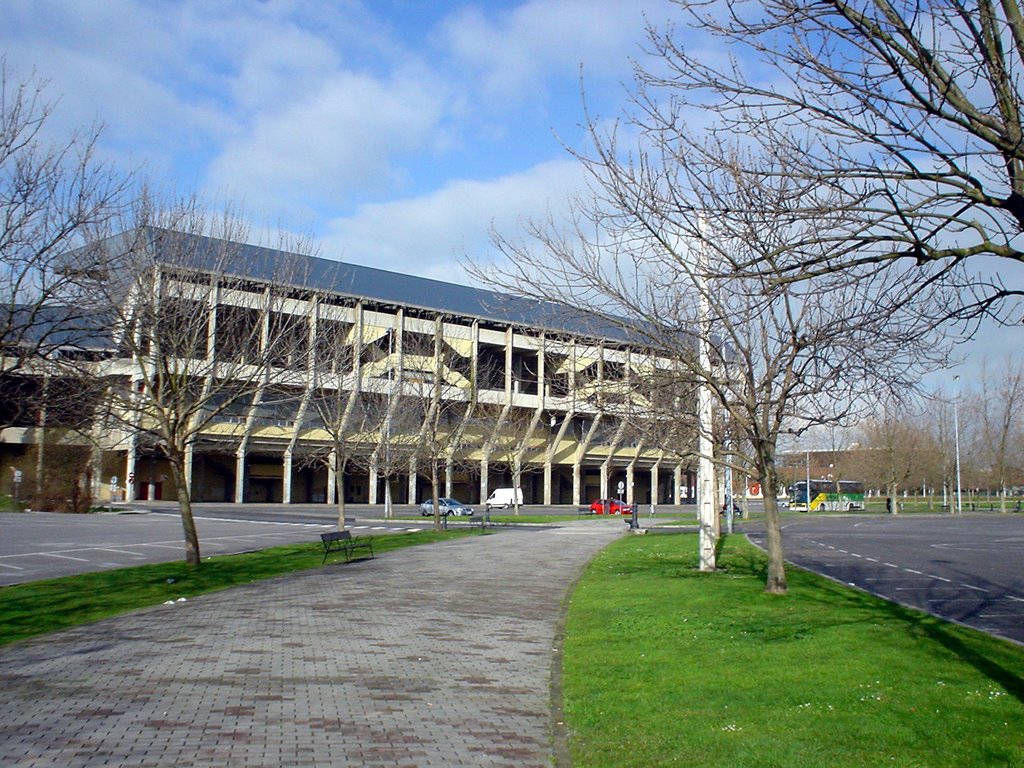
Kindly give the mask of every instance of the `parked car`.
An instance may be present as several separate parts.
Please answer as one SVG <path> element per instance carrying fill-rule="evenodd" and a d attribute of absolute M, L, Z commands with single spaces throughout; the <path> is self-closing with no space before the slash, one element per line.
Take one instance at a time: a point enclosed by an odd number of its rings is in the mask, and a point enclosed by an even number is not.
<path fill-rule="evenodd" d="M 472 508 L 453 498 L 440 498 L 438 501 L 440 513 L 443 516 L 447 515 L 460 516 L 472 516 L 474 512 Z M 421 516 L 427 517 L 434 515 L 434 507 L 432 499 L 429 499 L 420 504 Z"/>
<path fill-rule="evenodd" d="M 591 503 L 590 508 L 592 513 L 599 514 L 620 514 L 627 515 L 632 514 L 632 507 L 624 501 L 620 499 L 600 499 Z"/>
<path fill-rule="evenodd" d="M 488 511 L 493 508 L 498 508 L 503 509 L 517 505 L 523 505 L 523 494 L 522 489 L 504 488 L 498 488 L 493 491 L 484 504 Z"/>

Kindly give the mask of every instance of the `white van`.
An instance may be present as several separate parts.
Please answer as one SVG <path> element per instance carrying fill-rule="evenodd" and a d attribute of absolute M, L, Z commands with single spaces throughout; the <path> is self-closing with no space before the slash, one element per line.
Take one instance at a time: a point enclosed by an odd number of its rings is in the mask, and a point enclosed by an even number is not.
<path fill-rule="evenodd" d="M 522 505 L 523 501 L 522 489 L 504 488 L 497 488 L 491 494 L 484 503 L 485 507 L 488 511 L 492 508 L 497 508 L 504 509 L 511 506 L 518 505 Z"/>

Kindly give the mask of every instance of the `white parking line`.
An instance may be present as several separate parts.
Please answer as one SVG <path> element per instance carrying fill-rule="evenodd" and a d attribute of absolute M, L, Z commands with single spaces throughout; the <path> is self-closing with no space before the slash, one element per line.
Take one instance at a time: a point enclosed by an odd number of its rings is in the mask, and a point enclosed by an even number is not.
<path fill-rule="evenodd" d="M 136 552 L 124 550 L 109 548 L 97 548 L 97 551 L 110 552 L 128 555 L 140 559 L 144 559 L 144 556 Z"/>
<path fill-rule="evenodd" d="M 18 566 L 10 565 L 4 563 L 0 563 L 0 567 L 4 568 L 8 568 L 14 570 L 15 570 L 21 571 L 25 569 Z"/>
<path fill-rule="evenodd" d="M 87 559 L 74 557 L 50 552 L 40 552 L 35 554 L 43 556 L 53 557 L 72 560 L 80 562 L 92 562 Z"/>
<path fill-rule="evenodd" d="M 973 590 L 987 593 L 991 591 L 990 590 L 972 585 L 971 584 L 961 583 L 962 587 Z"/>

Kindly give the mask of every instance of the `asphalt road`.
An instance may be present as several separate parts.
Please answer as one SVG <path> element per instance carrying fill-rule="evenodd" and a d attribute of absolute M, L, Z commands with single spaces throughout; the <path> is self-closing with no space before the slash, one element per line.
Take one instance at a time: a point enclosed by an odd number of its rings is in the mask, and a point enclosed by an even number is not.
<path fill-rule="evenodd" d="M 1024 569 L 1020 568 L 1024 549 L 1024 515 L 919 516 L 882 517 L 847 516 L 786 519 L 783 524 L 783 547 L 788 562 L 901 604 L 915 608 L 1024 644 Z M 760 546 L 764 545 L 763 530 L 753 524 L 745 525 L 749 538 Z"/>
<path fill-rule="evenodd" d="M 49 578 L 151 563 L 184 559 L 183 531 L 179 515 L 174 505 L 150 505 L 137 513 L 74 515 L 36 512 L 26 513 L 0 513 L 0 587 Z M 243 508 L 223 506 L 204 507 L 199 505 L 195 513 L 202 556 L 245 552 L 289 543 L 318 541 L 318 534 L 336 527 L 336 511 L 319 504 L 318 508 L 247 505 Z M 411 519 L 386 521 L 357 519 L 350 527 L 359 535 L 406 530 L 420 530 L 430 526 L 430 520 Z"/>
<path fill-rule="evenodd" d="M 0 587 L 74 574 L 184 559 L 183 533 L 177 506 L 174 502 L 143 502 L 115 507 L 113 512 L 88 515 L 44 513 L 0 513 Z M 202 504 L 193 506 L 202 557 L 235 553 L 300 542 L 316 542 L 319 533 L 336 528 L 337 508 L 321 504 L 302 505 L 260 504 Z M 396 505 L 396 518 L 384 519 L 381 505 L 346 505 L 347 527 L 358 535 L 421 530 L 432 527 L 432 518 L 421 516 L 413 505 Z M 534 514 L 564 514 L 574 512 L 576 507 L 528 507 L 521 509 L 525 523 Z M 460 518 L 452 518 L 450 525 L 461 525 Z"/>

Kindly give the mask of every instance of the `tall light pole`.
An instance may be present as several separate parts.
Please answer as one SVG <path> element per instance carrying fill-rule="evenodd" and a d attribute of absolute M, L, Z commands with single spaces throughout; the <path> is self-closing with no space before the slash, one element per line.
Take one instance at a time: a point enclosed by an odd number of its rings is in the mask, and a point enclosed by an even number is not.
<path fill-rule="evenodd" d="M 959 381 L 959 375 L 955 375 L 954 380 L 956 387 L 953 403 L 954 411 L 955 462 L 956 496 L 956 514 L 962 514 L 962 499 L 960 451 L 958 417 Z"/>
<path fill-rule="evenodd" d="M 811 510 L 810 503 L 811 505 L 811 491 L 810 468 L 810 454 L 809 450 L 805 452 L 806 465 L 805 463 L 806 478 L 805 476 L 806 483 L 805 490 L 805 512 L 809 513 Z"/>
<path fill-rule="evenodd" d="M 710 342 L 711 314 L 707 276 L 707 256 L 704 243 L 699 241 L 696 254 L 697 264 L 696 286 L 699 304 L 699 319 L 698 350 L 701 379 L 698 389 L 698 506 L 699 528 L 699 571 L 714 571 L 716 567 L 716 513 L 712 433 L 713 415 L 712 392 L 707 380 L 712 374 Z M 698 223 L 702 236 L 706 228 L 702 217 Z"/>

